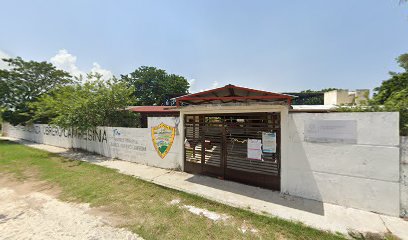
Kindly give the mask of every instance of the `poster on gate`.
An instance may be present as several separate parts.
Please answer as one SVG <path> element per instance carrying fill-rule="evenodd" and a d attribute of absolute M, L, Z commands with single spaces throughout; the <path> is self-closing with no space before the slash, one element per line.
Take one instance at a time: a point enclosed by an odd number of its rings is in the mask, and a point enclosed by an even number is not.
<path fill-rule="evenodd" d="M 247 144 L 247 158 L 251 160 L 262 160 L 262 140 L 258 139 L 248 139 Z"/>
<path fill-rule="evenodd" d="M 262 132 L 262 149 L 264 153 L 276 153 L 276 133 L 274 132 Z"/>

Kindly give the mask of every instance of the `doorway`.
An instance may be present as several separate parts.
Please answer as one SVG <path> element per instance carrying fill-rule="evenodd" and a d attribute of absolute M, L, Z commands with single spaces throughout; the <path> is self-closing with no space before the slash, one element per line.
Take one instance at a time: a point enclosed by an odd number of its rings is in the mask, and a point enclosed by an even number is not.
<path fill-rule="evenodd" d="M 280 190 L 280 178 L 281 140 L 280 113 L 245 113 L 223 114 L 205 114 L 185 115 L 184 118 L 185 141 L 184 146 L 185 151 L 184 160 L 184 168 L 186 172 L 211 176 L 223 179 L 231 180 L 248 184 L 276 190 Z M 272 133 L 276 140 L 276 148 L 272 151 L 262 151 L 256 159 L 248 158 L 248 141 L 254 141 L 261 142 L 264 133 Z"/>

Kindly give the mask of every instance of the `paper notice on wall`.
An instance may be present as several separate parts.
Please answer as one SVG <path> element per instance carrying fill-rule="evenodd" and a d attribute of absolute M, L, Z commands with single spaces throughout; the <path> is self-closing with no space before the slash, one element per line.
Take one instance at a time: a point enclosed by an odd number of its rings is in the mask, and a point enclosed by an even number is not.
<path fill-rule="evenodd" d="M 306 120 L 304 124 L 305 128 L 304 133 L 304 140 L 309 142 L 332 143 L 344 143 L 353 144 L 357 143 L 357 122 L 354 120 Z"/>
<path fill-rule="evenodd" d="M 264 153 L 276 153 L 276 133 L 274 132 L 262 132 L 262 149 Z"/>
<path fill-rule="evenodd" d="M 262 160 L 262 140 L 258 139 L 248 139 L 247 146 L 247 157 L 248 159 L 257 160 Z"/>
<path fill-rule="evenodd" d="M 186 148 L 190 148 L 191 146 L 188 140 L 187 139 L 186 137 L 185 142 L 185 146 Z"/>

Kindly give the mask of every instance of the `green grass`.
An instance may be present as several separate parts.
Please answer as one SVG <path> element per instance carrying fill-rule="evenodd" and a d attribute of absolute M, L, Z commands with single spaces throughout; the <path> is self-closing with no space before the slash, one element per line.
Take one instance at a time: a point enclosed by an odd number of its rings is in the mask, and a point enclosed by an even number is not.
<path fill-rule="evenodd" d="M 59 187 L 61 191 L 59 198 L 65 201 L 90 203 L 94 207 L 101 207 L 125 221 L 121 226 L 138 234 L 146 239 L 345 239 L 341 235 L 321 231 L 296 223 L 272 217 L 256 214 L 246 210 L 231 207 L 196 196 L 163 187 L 125 175 L 121 174 L 114 170 L 80 161 L 71 160 L 54 154 L 6 141 L 0 140 L 0 173 L 11 174 L 18 180 L 42 180 Z M 186 204 L 229 215 L 230 219 L 225 222 L 214 222 L 202 216 L 197 216 L 178 206 L 169 204 L 172 199 L 180 199 L 182 204 Z M 256 233 L 243 233 L 238 229 L 244 224 L 259 231 Z"/>

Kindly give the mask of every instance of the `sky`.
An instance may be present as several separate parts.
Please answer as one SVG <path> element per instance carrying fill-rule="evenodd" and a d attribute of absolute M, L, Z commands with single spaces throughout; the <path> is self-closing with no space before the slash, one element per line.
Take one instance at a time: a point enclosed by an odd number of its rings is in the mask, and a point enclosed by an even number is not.
<path fill-rule="evenodd" d="M 284 92 L 333 87 L 348 89 L 372 89 L 388 78 L 388 71 L 402 71 L 394 61 L 397 56 L 408 51 L 408 3 L 399 4 L 399 0 L 343 0 L 339 1 L 315 0 L 304 1 L 248 0 L 208 0 L 202 1 L 180 0 L 111 1 L 47 0 L 30 1 L 12 0 L 0 0 L 0 57 L 11 57 L 20 56 L 26 60 L 47 61 L 75 75 L 91 72 L 100 72 L 107 78 L 129 73 L 141 66 L 153 66 L 164 69 L 168 72 L 185 76 L 192 85 L 189 91 L 193 92 L 229 84 L 276 92 Z"/>

